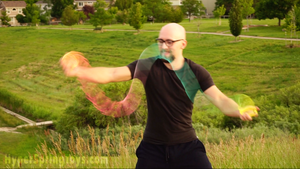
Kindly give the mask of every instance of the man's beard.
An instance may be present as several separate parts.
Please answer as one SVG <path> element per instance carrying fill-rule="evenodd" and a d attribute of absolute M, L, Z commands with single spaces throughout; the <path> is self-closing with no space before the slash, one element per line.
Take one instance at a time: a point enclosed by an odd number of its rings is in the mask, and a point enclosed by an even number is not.
<path fill-rule="evenodd" d="M 160 56 L 161 60 L 165 63 L 171 63 L 175 58 L 171 51 L 168 51 L 169 55 L 170 56 L 165 56 L 164 53 L 166 53 L 166 50 L 162 49 L 161 51 L 160 49 Z"/>

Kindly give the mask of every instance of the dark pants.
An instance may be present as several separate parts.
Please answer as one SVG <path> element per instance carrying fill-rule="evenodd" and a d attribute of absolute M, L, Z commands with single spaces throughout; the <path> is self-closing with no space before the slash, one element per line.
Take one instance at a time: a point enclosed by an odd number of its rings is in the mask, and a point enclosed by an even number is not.
<path fill-rule="evenodd" d="M 212 168 L 210 163 L 206 155 L 206 151 L 204 145 L 200 140 L 196 139 L 196 140 L 189 142 L 170 146 L 162 145 L 158 145 L 152 144 L 142 141 L 137 149 L 136 154 L 138 158 L 137 165 L 136 163 L 136 168 Z"/>

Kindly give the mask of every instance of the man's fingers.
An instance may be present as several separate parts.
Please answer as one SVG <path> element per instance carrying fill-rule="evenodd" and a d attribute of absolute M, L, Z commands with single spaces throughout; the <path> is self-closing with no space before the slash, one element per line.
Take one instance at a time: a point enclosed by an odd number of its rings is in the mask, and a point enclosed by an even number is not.
<path fill-rule="evenodd" d="M 245 113 L 244 114 L 240 116 L 241 120 L 246 121 L 251 121 L 252 119 L 252 118 L 249 114 Z"/>

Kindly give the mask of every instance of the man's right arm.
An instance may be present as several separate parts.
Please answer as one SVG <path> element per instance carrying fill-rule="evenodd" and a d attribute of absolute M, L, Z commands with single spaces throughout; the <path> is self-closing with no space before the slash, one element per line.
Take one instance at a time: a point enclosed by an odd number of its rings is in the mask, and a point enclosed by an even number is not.
<path fill-rule="evenodd" d="M 103 84 L 113 82 L 117 82 L 131 80 L 131 72 L 127 66 L 111 68 L 105 67 L 81 67 L 79 66 L 75 68 L 70 70 L 71 69 L 64 69 L 66 76 L 74 77 L 78 77 L 79 79 L 86 80 L 90 82 Z"/>

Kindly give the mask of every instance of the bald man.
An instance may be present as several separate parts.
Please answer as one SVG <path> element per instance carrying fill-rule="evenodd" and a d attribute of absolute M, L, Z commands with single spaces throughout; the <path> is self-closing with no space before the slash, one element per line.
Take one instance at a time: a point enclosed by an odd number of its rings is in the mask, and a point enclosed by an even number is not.
<path fill-rule="evenodd" d="M 209 73 L 201 66 L 183 57 L 183 51 L 187 45 L 185 29 L 180 25 L 175 23 L 171 23 L 164 26 L 160 31 L 157 41 L 161 54 L 166 58 L 156 59 L 147 75 L 147 80 L 143 82 L 147 97 L 148 117 L 143 139 L 137 149 L 136 154 L 138 158 L 136 168 L 212 168 L 206 153 L 205 147 L 197 137 L 192 125 L 191 114 L 192 116 L 193 103 L 187 95 L 185 89 L 176 75 L 175 71 L 180 69 L 186 64 L 190 67 L 201 89 L 210 101 L 222 111 L 226 115 L 234 117 L 238 117 L 244 120 L 253 120 L 247 113 L 241 115 L 238 110 L 238 105 L 222 93 L 215 85 Z M 71 69 L 69 65 L 64 65 L 65 74 L 68 76 L 75 76 L 96 83 L 105 83 L 125 81 L 133 79 L 137 61 L 135 61 L 125 67 L 109 68 L 100 67 L 92 68 L 78 67 Z"/>

